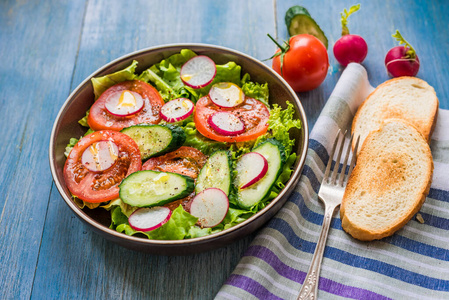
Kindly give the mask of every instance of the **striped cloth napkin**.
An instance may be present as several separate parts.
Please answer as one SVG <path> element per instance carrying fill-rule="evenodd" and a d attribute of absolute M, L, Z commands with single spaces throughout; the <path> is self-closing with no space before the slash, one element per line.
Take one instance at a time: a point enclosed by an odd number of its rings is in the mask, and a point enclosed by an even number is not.
<path fill-rule="evenodd" d="M 335 213 L 331 226 L 322 264 L 318 295 L 318 299 L 449 299 L 449 111 L 440 109 L 436 127 L 433 134 L 431 145 L 435 168 L 430 192 L 419 214 L 411 220 L 400 230 L 392 236 L 378 241 L 368 242 L 361 242 L 354 239 L 342 230 L 339 211 Z M 366 71 L 360 64 L 350 64 L 344 71 L 311 133 L 307 161 L 298 185 L 284 206 L 272 220 L 261 230 L 247 250 L 234 270 L 217 295 L 215 299 L 296 299 L 307 272 L 319 235 L 323 218 L 324 208 L 317 196 L 330 149 L 338 127 L 349 129 L 356 109 L 373 89 L 369 83 Z"/>

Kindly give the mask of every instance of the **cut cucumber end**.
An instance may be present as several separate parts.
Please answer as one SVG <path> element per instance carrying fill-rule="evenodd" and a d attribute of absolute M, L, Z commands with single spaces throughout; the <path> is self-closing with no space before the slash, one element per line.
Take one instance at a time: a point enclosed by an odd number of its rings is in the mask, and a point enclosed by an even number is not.
<path fill-rule="evenodd" d="M 309 34 L 314 36 L 320 40 L 328 50 L 328 40 L 326 36 L 320 27 L 305 8 L 297 5 L 292 7 L 287 10 L 285 17 L 285 23 L 287 27 L 290 36 L 301 34 Z"/>
<path fill-rule="evenodd" d="M 142 160 L 145 161 L 153 156 L 160 155 L 175 150 L 184 144 L 186 137 L 185 132 L 179 127 L 171 125 L 135 125 L 123 129 L 121 132 L 132 138 L 138 146 L 140 151 Z"/>
<path fill-rule="evenodd" d="M 119 195 L 123 202 L 129 205 L 137 207 L 150 207 L 159 206 L 178 199 L 184 198 L 194 191 L 194 180 L 190 177 L 174 173 L 153 171 L 151 170 L 145 170 L 133 173 L 124 179 L 120 185 L 120 190 Z"/>
<path fill-rule="evenodd" d="M 226 195 L 229 195 L 229 193 L 231 182 L 231 171 L 230 160 L 227 151 L 220 150 L 213 153 L 207 160 L 200 172 L 196 182 L 195 191 L 197 194 L 208 188 L 217 188 L 225 192 Z"/>

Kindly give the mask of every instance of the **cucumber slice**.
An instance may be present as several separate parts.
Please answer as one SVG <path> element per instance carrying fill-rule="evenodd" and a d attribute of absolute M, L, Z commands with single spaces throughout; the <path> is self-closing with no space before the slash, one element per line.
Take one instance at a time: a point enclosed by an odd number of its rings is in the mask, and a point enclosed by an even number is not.
<path fill-rule="evenodd" d="M 169 125 L 150 125 L 142 124 L 128 127 L 123 129 L 121 132 L 131 137 L 137 144 L 141 153 L 142 160 L 144 161 L 154 156 L 163 154 L 175 150 L 183 145 L 186 139 L 186 136 L 184 132 L 180 127 Z"/>
<path fill-rule="evenodd" d="M 129 205 L 137 207 L 150 207 L 162 205 L 172 201 L 186 197 L 194 191 L 194 180 L 190 177 L 174 173 L 153 171 L 151 170 L 145 170 L 133 173 L 126 177 L 119 186 L 120 187 L 119 196 L 123 202 Z"/>
<path fill-rule="evenodd" d="M 287 27 L 290 36 L 301 34 L 309 34 L 314 36 L 318 38 L 325 46 L 327 50 L 328 46 L 328 40 L 323 31 L 316 22 L 310 15 L 306 8 L 297 5 L 288 9 L 285 16 L 285 23 Z"/>
<path fill-rule="evenodd" d="M 274 183 L 281 173 L 282 172 L 282 168 L 286 160 L 285 148 L 280 142 L 274 139 L 269 139 L 252 150 L 252 152 L 256 152 L 265 157 L 268 162 L 268 170 L 264 177 L 254 184 L 244 189 L 238 188 L 242 183 L 235 181 L 234 184 L 237 190 L 237 199 L 239 206 L 245 209 L 250 208 L 257 204 L 269 194 Z M 240 178 L 238 175 L 236 178 Z"/>
<path fill-rule="evenodd" d="M 230 160 L 227 151 L 220 150 L 215 152 L 210 156 L 201 170 L 198 176 L 195 188 L 196 195 L 207 188 L 217 188 L 223 191 L 227 196 L 229 193 L 231 182 L 231 173 Z"/>

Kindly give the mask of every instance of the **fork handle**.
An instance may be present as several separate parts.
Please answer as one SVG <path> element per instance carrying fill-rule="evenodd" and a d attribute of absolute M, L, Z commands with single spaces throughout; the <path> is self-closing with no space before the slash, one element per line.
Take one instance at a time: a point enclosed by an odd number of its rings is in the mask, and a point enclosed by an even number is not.
<path fill-rule="evenodd" d="M 318 284 L 321 265 L 322 260 L 325 247 L 330 225 L 335 209 L 338 205 L 325 205 L 325 212 L 321 231 L 319 239 L 316 246 L 315 251 L 313 255 L 310 267 L 306 276 L 304 282 L 297 299 L 317 299 Z"/>

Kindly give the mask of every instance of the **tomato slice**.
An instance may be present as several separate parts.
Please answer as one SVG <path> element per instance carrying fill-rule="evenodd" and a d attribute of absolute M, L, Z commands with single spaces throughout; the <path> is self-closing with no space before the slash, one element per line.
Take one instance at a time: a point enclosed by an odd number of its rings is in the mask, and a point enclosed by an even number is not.
<path fill-rule="evenodd" d="M 196 179 L 201 169 L 204 165 L 208 157 L 200 151 L 192 147 L 182 146 L 176 150 L 161 156 L 151 158 L 144 163 L 141 170 L 151 170 L 165 172 L 172 172 L 191 177 Z"/>
<path fill-rule="evenodd" d="M 156 124 L 160 122 L 160 112 L 161 108 L 164 104 L 164 102 L 158 91 L 149 84 L 139 80 L 132 80 L 119 83 L 109 88 L 95 101 L 90 110 L 87 121 L 89 126 L 95 131 L 102 130 L 112 130 L 119 131 L 123 128 L 142 123 Z M 125 90 L 135 92 L 141 95 L 144 101 L 144 107 L 138 112 L 128 116 L 122 117 L 114 115 L 108 112 L 105 106 L 108 98 Z"/>
<path fill-rule="evenodd" d="M 191 147 L 183 146 L 178 149 L 162 156 L 151 158 L 144 163 L 141 170 L 152 170 L 166 172 L 172 172 L 191 177 L 195 179 L 197 178 L 200 171 L 206 162 L 207 156 L 200 151 Z M 169 203 L 164 205 L 173 211 L 180 205 L 182 205 L 185 211 L 189 212 L 191 203 L 196 193 L 194 192 L 186 197 Z"/>
<path fill-rule="evenodd" d="M 141 169 L 142 164 L 140 152 L 137 145 L 132 138 L 122 133 L 116 131 L 106 130 L 104 131 L 96 131 L 82 138 L 74 147 L 71 151 L 65 163 L 63 174 L 68 188 L 72 194 L 86 202 L 97 203 L 108 201 L 119 197 L 119 185 L 124 178 L 130 174 Z M 99 172 L 94 172 L 85 167 L 82 162 L 82 156 L 85 150 L 94 143 L 103 141 L 111 141 L 118 147 L 118 154 L 114 164 L 106 170 Z"/>
<path fill-rule="evenodd" d="M 246 141 L 256 139 L 257 137 L 266 133 L 268 128 L 269 112 L 268 108 L 261 102 L 252 98 L 246 97 L 244 102 L 237 106 L 230 108 L 220 107 L 214 104 L 208 96 L 204 96 L 197 101 L 194 117 L 195 125 L 199 132 L 206 137 L 216 141 L 233 143 Z M 231 112 L 242 120 L 245 125 L 245 131 L 235 136 L 228 136 L 218 133 L 207 123 L 211 115 L 219 111 L 224 111 Z"/>

